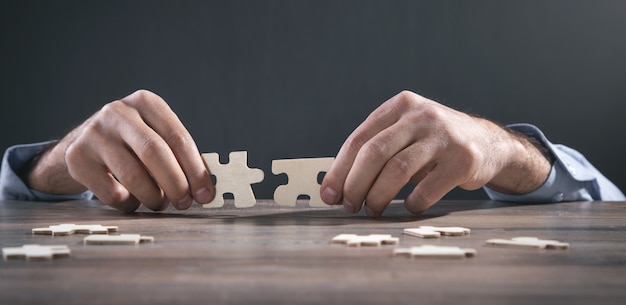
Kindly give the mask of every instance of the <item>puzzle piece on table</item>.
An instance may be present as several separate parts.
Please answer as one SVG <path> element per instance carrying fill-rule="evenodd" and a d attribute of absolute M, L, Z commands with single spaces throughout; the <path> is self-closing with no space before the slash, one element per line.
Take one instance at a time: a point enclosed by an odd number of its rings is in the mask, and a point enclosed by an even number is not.
<path fill-rule="evenodd" d="M 560 249 L 564 250 L 569 248 L 569 243 L 562 242 L 555 240 L 545 240 L 539 239 L 535 237 L 517 237 L 510 239 L 490 239 L 486 241 L 486 245 L 502 246 L 525 247 L 535 248 L 542 249 Z"/>
<path fill-rule="evenodd" d="M 367 235 L 345 234 L 339 234 L 330 241 L 333 243 L 338 243 L 345 244 L 350 247 L 369 246 L 380 246 L 384 244 L 398 244 L 400 238 L 393 237 L 387 234 L 373 234 Z"/>
<path fill-rule="evenodd" d="M 223 165 L 219 161 L 219 154 L 215 153 L 204 153 L 202 156 L 212 175 L 216 176 L 216 194 L 213 201 L 202 206 L 206 208 L 218 208 L 224 206 L 224 200 L 223 195 L 230 192 L 234 198 L 234 205 L 239 208 L 246 208 L 256 205 L 256 199 L 250 184 L 258 183 L 264 180 L 264 173 L 261 169 L 255 168 L 249 168 L 247 165 L 247 151 L 237 151 L 229 153 L 229 163 Z"/>
<path fill-rule="evenodd" d="M 276 176 L 283 173 L 287 174 L 288 180 L 288 184 L 279 186 L 275 189 L 274 196 L 274 201 L 280 205 L 287 206 L 295 206 L 298 196 L 303 195 L 309 195 L 309 206 L 314 207 L 324 207 L 328 206 L 322 200 L 320 196 L 320 185 L 317 180 L 318 175 L 322 172 L 327 172 L 335 158 L 327 157 L 325 158 L 310 158 L 292 159 L 272 160 L 272 171 Z"/>
<path fill-rule="evenodd" d="M 416 246 L 408 248 L 395 248 L 393 254 L 396 256 L 406 256 L 416 258 L 424 257 L 447 258 L 456 258 L 473 257 L 477 253 L 475 249 L 444 246 L 422 245 L 424 246 Z"/>
<path fill-rule="evenodd" d="M 39 235 L 69 235 L 77 233 L 88 234 L 107 234 L 111 232 L 118 232 L 118 226 L 103 226 L 98 224 L 90 225 L 63 224 L 62 224 L 58 225 L 53 225 L 46 228 L 32 228 L 32 234 Z"/>
<path fill-rule="evenodd" d="M 470 233 L 470 229 L 461 227 L 443 227 L 425 226 L 421 226 L 417 228 L 407 228 L 403 230 L 403 233 L 409 235 L 425 238 L 436 238 L 442 235 L 447 236 L 460 236 L 465 235 Z"/>
<path fill-rule="evenodd" d="M 129 245 L 150 242 L 154 242 L 154 237 L 148 236 L 144 236 L 137 234 L 121 234 L 119 235 L 92 235 L 88 236 L 83 239 L 84 244 L 99 245 Z"/>
<path fill-rule="evenodd" d="M 14 258 L 32 260 L 39 260 L 50 259 L 58 257 L 70 256 L 70 249 L 65 245 L 46 245 L 28 244 L 21 247 L 8 247 L 2 249 L 3 255 L 5 260 Z"/>

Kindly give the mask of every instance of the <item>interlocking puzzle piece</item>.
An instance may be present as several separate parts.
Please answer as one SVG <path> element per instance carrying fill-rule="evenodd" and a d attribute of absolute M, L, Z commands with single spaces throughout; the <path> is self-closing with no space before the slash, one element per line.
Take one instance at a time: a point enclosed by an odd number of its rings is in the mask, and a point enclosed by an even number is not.
<path fill-rule="evenodd" d="M 349 247 L 370 246 L 380 246 L 383 244 L 398 244 L 400 238 L 393 237 L 387 234 L 373 234 L 367 235 L 345 234 L 339 234 L 330 241 L 333 243 L 340 243 L 348 245 Z"/>
<path fill-rule="evenodd" d="M 60 257 L 69 256 L 71 251 L 66 245 L 46 245 L 28 244 L 21 247 L 8 247 L 2 249 L 3 255 L 5 260 L 14 258 L 32 260 L 38 260 L 51 259 L 56 257 Z"/>
<path fill-rule="evenodd" d="M 424 246 L 416 246 L 408 248 L 395 248 L 393 254 L 397 256 L 406 256 L 416 258 L 424 257 L 447 258 L 456 258 L 473 257 L 477 253 L 475 249 L 444 246 L 422 245 Z"/>
<path fill-rule="evenodd" d="M 69 235 L 77 233 L 88 234 L 107 234 L 111 232 L 118 232 L 118 226 L 103 226 L 98 224 L 90 225 L 63 224 L 59 225 L 53 225 L 46 228 L 36 228 L 32 229 L 32 234 L 39 235 Z"/>
<path fill-rule="evenodd" d="M 250 184 L 258 183 L 264 180 L 264 173 L 261 169 L 255 168 L 249 168 L 247 165 L 247 151 L 237 151 L 229 153 L 229 163 L 223 165 L 219 161 L 219 154 L 215 153 L 204 153 L 202 156 L 212 175 L 216 176 L 216 195 L 213 201 L 202 206 L 206 208 L 218 208 L 224 206 L 224 201 L 223 194 L 228 193 L 233 194 L 234 200 L 234 205 L 239 208 L 246 208 L 256 205 L 256 199 Z"/>
<path fill-rule="evenodd" d="M 276 175 L 284 173 L 288 175 L 288 184 L 279 186 L 275 189 L 274 196 L 274 201 L 280 205 L 287 206 L 295 206 L 299 195 L 309 195 L 309 206 L 314 207 L 324 207 L 328 206 L 322 200 L 320 194 L 320 184 L 316 181 L 319 173 L 328 171 L 334 159 L 333 157 L 327 157 L 325 158 L 312 158 L 292 159 L 272 160 L 272 172 Z"/>
<path fill-rule="evenodd" d="M 154 242 L 154 237 L 148 236 L 144 236 L 137 234 L 122 234 L 118 235 L 92 235 L 88 236 L 83 239 L 84 244 L 99 245 L 123 245 L 143 243 L 150 242 Z"/>
<path fill-rule="evenodd" d="M 425 226 L 421 226 L 417 228 L 407 228 L 403 230 L 403 233 L 409 235 L 425 238 L 436 238 L 442 235 L 449 236 L 458 236 L 465 235 L 470 233 L 470 229 L 461 227 L 443 227 Z"/>
<path fill-rule="evenodd" d="M 562 242 L 555 240 L 545 240 L 539 239 L 535 237 L 517 237 L 509 240 L 507 239 L 490 239 L 486 241 L 486 245 L 502 246 L 525 247 L 535 248 L 542 249 L 560 249 L 564 250 L 569 248 L 569 243 Z"/>

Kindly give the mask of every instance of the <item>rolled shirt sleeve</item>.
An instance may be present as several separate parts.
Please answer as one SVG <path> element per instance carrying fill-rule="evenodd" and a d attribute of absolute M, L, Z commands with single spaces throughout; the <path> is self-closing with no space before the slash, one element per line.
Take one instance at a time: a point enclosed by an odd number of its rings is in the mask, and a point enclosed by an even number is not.
<path fill-rule="evenodd" d="M 12 146 L 5 151 L 0 169 L 0 200 L 17 200 L 40 201 L 57 201 L 83 199 L 93 199 L 93 193 L 89 191 L 77 194 L 63 195 L 46 194 L 29 188 L 16 173 L 31 160 L 56 142 L 54 141 Z"/>
<path fill-rule="evenodd" d="M 484 188 L 488 196 L 494 200 L 520 202 L 550 202 L 573 201 L 625 201 L 626 198 L 619 188 L 617 187 L 601 173 L 579 152 L 564 145 L 552 144 L 538 128 L 529 124 L 513 124 L 508 127 L 537 140 L 551 151 L 556 159 L 546 180 L 540 187 L 530 193 L 519 195 L 510 195 L 497 192 L 485 186 Z"/>

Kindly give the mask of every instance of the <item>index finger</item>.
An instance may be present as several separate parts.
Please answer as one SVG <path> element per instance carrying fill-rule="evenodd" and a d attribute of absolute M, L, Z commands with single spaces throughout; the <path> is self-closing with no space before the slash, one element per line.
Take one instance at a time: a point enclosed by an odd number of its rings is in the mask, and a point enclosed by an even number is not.
<path fill-rule="evenodd" d="M 342 201 L 345 182 L 363 145 L 369 141 L 375 136 L 392 125 L 397 122 L 402 112 L 397 110 L 403 107 L 402 103 L 393 102 L 395 100 L 404 98 L 400 95 L 396 95 L 391 99 L 384 103 L 370 114 L 362 124 L 358 126 L 348 138 L 342 146 L 329 170 L 325 176 L 320 189 L 322 200 L 328 204 L 340 204 Z"/>

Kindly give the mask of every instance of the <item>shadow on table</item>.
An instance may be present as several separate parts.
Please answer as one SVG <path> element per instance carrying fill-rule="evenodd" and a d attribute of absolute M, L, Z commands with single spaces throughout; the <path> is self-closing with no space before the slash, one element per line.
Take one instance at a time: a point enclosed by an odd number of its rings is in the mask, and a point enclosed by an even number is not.
<path fill-rule="evenodd" d="M 51 203 L 39 202 L 21 202 L 1 201 L 0 206 L 0 218 L 13 221 L 19 221 L 21 214 L 28 213 L 30 217 L 41 218 L 49 221 L 56 218 L 61 219 L 76 214 L 83 220 L 93 219 L 104 220 L 102 218 L 119 219 L 205 219 L 212 222 L 241 224 L 250 223 L 272 226 L 283 225 L 341 225 L 359 223 L 395 223 L 416 222 L 440 217 L 455 213 L 477 210 L 484 210 L 485 214 L 496 213 L 498 209 L 507 208 L 513 213 L 522 213 L 526 211 L 533 210 L 546 204 L 524 204 L 483 200 L 464 201 L 466 200 L 453 201 L 447 200 L 439 202 L 420 215 L 415 215 L 408 212 L 401 201 L 394 201 L 387 208 L 382 217 L 374 218 L 368 216 L 362 211 L 356 214 L 346 213 L 341 206 L 322 208 L 310 208 L 306 201 L 299 201 L 295 207 L 288 207 L 280 206 L 270 200 L 259 200 L 256 206 L 249 208 L 235 208 L 231 200 L 227 200 L 223 208 L 206 209 L 199 205 L 195 205 L 187 211 L 179 211 L 172 208 L 159 212 L 155 212 L 143 207 L 135 212 L 125 214 L 94 200 L 85 201 L 71 201 Z"/>
<path fill-rule="evenodd" d="M 425 212 L 419 215 L 412 214 L 406 209 L 401 201 L 395 201 L 387 207 L 382 217 L 373 218 L 366 215 L 363 210 L 355 214 L 346 213 L 341 206 L 325 208 L 311 208 L 305 203 L 300 202 L 294 207 L 287 207 L 277 206 L 274 202 L 260 201 L 255 207 L 240 209 L 227 202 L 223 208 L 207 209 L 197 206 L 186 211 L 178 211 L 171 209 L 161 212 L 153 212 L 143 208 L 133 213 L 124 214 L 128 217 L 141 218 L 179 218 L 219 220 L 224 223 L 242 223 L 253 222 L 257 225 L 340 225 L 358 223 L 395 223 L 412 222 L 436 218 L 463 211 L 482 210 L 491 210 L 505 208 L 518 208 L 527 209 L 533 206 L 546 204 L 525 204 L 495 201 L 475 200 L 477 201 L 443 201 L 433 206 Z"/>

